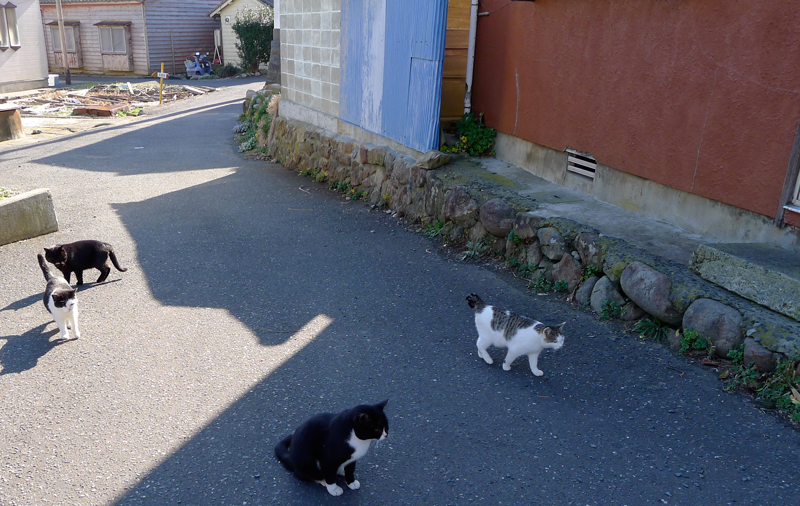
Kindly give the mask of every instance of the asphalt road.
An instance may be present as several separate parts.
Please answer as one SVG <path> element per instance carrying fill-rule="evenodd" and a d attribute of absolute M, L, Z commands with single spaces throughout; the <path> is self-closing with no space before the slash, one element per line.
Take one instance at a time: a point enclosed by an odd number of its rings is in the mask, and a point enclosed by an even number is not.
<path fill-rule="evenodd" d="M 25 190 L 48 186 L 54 195 L 61 231 L 0 248 L 0 505 L 173 505 L 344 504 L 384 505 L 541 504 L 609 505 L 614 504 L 797 504 L 800 432 L 738 395 L 725 394 L 715 374 L 661 347 L 624 334 L 619 324 L 604 322 L 553 297 L 533 295 L 508 276 L 476 264 L 458 262 L 390 216 L 342 197 L 278 165 L 243 158 L 232 143 L 232 131 L 247 87 L 234 82 L 215 93 L 162 107 L 159 111 L 65 137 L 0 144 L 0 184 Z M 360 461 L 355 472 L 362 488 L 334 498 L 318 485 L 299 482 L 274 460 L 272 446 L 309 415 L 388 399 L 389 438 Z M 57 328 L 39 299 L 45 285 L 35 257 L 44 246 L 88 238 L 111 242 L 128 273 L 113 271 L 106 284 L 87 283 L 79 292 L 81 339 L 57 345 Z M 523 357 L 507 373 L 500 368 L 501 351 L 491 367 L 476 355 L 473 316 L 464 299 L 472 291 L 488 301 L 547 322 L 567 321 L 565 347 L 540 356 L 541 378 L 533 377 Z"/>

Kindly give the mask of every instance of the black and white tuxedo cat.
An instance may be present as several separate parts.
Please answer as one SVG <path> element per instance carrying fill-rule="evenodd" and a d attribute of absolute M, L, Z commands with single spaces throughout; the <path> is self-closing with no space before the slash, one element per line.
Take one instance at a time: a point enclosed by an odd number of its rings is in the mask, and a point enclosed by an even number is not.
<path fill-rule="evenodd" d="M 78 326 L 78 308 L 76 292 L 65 279 L 52 273 L 43 256 L 39 254 L 37 254 L 38 261 L 47 283 L 43 296 L 43 301 L 45 306 L 52 315 L 61 332 L 61 340 L 68 340 L 70 337 L 69 329 L 71 328 L 76 339 L 80 337 L 80 332 Z"/>
<path fill-rule="evenodd" d="M 308 481 L 314 481 L 324 486 L 331 495 L 337 496 L 343 494 L 343 489 L 335 483 L 337 474 L 343 475 L 349 488 L 355 490 L 361 486 L 354 476 L 356 461 L 366 454 L 372 442 L 384 439 L 388 434 L 388 421 L 384 411 L 387 400 L 374 405 L 360 405 L 337 414 L 323 413 L 314 416 L 298 427 L 293 434 L 286 437 L 275 446 L 275 454 L 279 461 L 299 478 Z"/>

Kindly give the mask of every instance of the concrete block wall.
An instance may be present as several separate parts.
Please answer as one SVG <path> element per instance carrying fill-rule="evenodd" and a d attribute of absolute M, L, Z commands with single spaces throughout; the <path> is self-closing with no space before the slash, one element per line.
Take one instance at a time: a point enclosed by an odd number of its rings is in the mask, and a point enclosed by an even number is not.
<path fill-rule="evenodd" d="M 334 117 L 339 116 L 340 48 L 340 40 L 341 0 L 282 0 L 280 16 L 281 58 L 281 82 L 283 99 L 302 105 Z"/>

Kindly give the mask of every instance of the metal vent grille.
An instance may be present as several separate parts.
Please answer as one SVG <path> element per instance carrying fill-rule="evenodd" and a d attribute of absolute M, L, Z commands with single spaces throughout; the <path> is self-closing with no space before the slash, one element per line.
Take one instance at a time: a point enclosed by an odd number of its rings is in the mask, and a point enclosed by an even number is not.
<path fill-rule="evenodd" d="M 568 162 L 567 171 L 571 172 L 593 179 L 595 178 L 597 161 L 588 153 L 582 153 L 567 147 L 566 151 L 568 155 Z"/>

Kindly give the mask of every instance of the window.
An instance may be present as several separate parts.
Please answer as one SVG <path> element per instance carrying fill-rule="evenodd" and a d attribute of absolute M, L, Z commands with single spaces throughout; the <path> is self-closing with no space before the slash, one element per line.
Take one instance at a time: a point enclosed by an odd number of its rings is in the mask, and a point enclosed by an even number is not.
<path fill-rule="evenodd" d="M 16 5 L 7 2 L 5 5 L 0 4 L 0 50 L 4 50 L 10 47 L 15 49 L 20 47 L 20 42 L 17 19 L 16 12 Z"/>
<path fill-rule="evenodd" d="M 796 206 L 800 207 L 800 175 L 798 175 L 795 185 L 794 191 L 791 197 L 791 203 Z"/>
<path fill-rule="evenodd" d="M 68 53 L 69 52 L 76 52 L 75 31 L 73 26 L 65 25 L 64 28 L 64 34 Z M 58 26 L 50 26 L 52 36 L 53 40 L 54 52 L 61 52 L 61 40 Z"/>
<path fill-rule="evenodd" d="M 101 53 L 108 54 L 127 54 L 126 35 L 126 31 L 124 26 L 99 26 L 100 36 L 100 41 Z"/>

